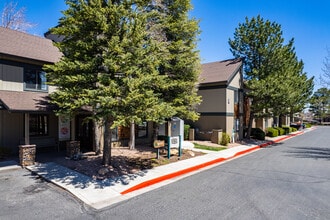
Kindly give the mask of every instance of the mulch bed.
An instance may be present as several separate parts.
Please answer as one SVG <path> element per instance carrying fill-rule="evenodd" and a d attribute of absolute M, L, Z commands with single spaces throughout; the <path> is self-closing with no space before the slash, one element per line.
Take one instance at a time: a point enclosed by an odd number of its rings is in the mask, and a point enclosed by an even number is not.
<path fill-rule="evenodd" d="M 158 160 L 157 157 L 156 149 L 149 147 L 143 147 L 139 146 L 134 150 L 130 150 L 124 147 L 120 148 L 113 148 L 111 151 L 111 166 L 106 166 L 102 165 L 102 155 L 97 155 L 93 152 L 84 153 L 80 159 L 74 160 L 69 158 L 59 157 L 52 161 L 61 165 L 91 177 L 94 179 L 98 179 L 101 180 L 110 178 L 115 179 L 125 175 L 135 174 L 142 171 L 146 170 L 151 169 L 155 167 L 191 158 L 202 155 L 205 153 L 184 149 L 180 158 L 177 154 L 171 155 L 170 159 L 167 158 L 167 151 L 162 149 Z"/>

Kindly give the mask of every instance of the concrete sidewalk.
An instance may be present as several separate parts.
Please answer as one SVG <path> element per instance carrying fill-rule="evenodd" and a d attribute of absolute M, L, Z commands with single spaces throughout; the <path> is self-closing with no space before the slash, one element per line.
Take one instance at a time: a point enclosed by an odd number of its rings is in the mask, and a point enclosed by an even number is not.
<path fill-rule="evenodd" d="M 254 151 L 277 142 L 279 142 L 311 130 L 312 129 L 307 129 L 288 135 L 270 139 L 260 145 L 241 145 L 217 152 L 211 151 L 204 155 L 153 168 L 153 169 L 142 171 L 136 174 L 126 175 L 117 179 L 96 180 L 55 163 L 45 163 L 27 167 L 31 171 L 39 175 L 49 181 L 68 191 L 85 203 L 96 209 L 100 209 L 135 196 L 148 191 L 178 180 L 185 177 L 220 164 L 221 163 Z"/>

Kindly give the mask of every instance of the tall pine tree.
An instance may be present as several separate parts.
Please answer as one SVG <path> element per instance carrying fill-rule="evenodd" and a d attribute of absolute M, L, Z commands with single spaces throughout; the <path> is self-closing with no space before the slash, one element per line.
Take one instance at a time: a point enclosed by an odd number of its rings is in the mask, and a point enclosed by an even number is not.
<path fill-rule="evenodd" d="M 123 0 L 119 1 L 93 0 L 86 1 L 82 0 L 67 0 L 68 8 L 64 13 L 64 17 L 60 19 L 58 27 L 51 29 L 52 33 L 64 36 L 64 40 L 56 44 L 64 54 L 60 62 L 45 67 L 52 84 L 58 86 L 58 90 L 52 95 L 53 102 L 60 106 L 60 113 L 73 114 L 83 108 L 87 108 L 93 112 L 91 118 L 101 121 L 105 127 L 104 136 L 104 142 L 103 163 L 107 165 L 111 163 L 111 128 L 120 125 L 125 125 L 129 122 L 158 118 L 160 113 L 172 115 L 171 109 L 162 102 L 159 95 L 152 90 L 155 84 L 163 82 L 163 77 L 159 77 L 157 70 L 159 63 L 158 59 L 159 55 L 157 42 L 152 44 L 145 27 L 149 14 L 142 12 L 140 1 Z"/>
<path fill-rule="evenodd" d="M 185 109 L 189 110 L 187 114 L 191 119 L 196 116 L 193 107 L 197 99 L 195 84 L 197 80 L 198 70 L 197 60 L 198 54 L 194 51 L 192 58 L 177 55 L 178 51 L 168 49 L 168 43 L 174 42 L 174 40 L 164 42 L 155 37 L 151 29 L 155 27 L 166 30 L 164 21 L 158 22 L 158 26 L 152 24 L 152 20 L 159 20 L 159 10 L 147 10 L 153 1 L 129 0 L 67 0 L 68 8 L 64 13 L 64 17 L 60 19 L 59 25 L 51 30 L 52 33 L 63 36 L 63 41 L 55 44 L 64 54 L 60 62 L 45 67 L 52 84 L 58 86 L 58 90 L 52 95 L 53 102 L 60 107 L 59 113 L 66 114 L 74 114 L 83 108 L 87 108 L 93 113 L 90 118 L 100 121 L 105 126 L 104 137 L 103 163 L 107 165 L 111 163 L 111 128 L 118 126 L 145 121 L 163 122 L 167 118 L 180 113 Z M 180 67 L 177 72 L 163 71 L 163 66 L 170 66 L 169 60 L 175 60 Z M 195 50 L 195 44 L 188 44 L 186 39 L 181 39 L 180 42 L 186 42 L 180 46 L 192 46 L 190 50 Z M 173 93 L 172 99 L 164 97 L 169 91 Z M 183 10 L 183 17 L 187 19 L 187 10 Z M 195 31 L 191 40 L 195 41 Z M 183 69 L 183 63 L 187 64 L 187 68 Z M 194 60 L 189 64 L 188 59 Z M 188 78 L 189 73 L 194 77 Z M 181 95 L 174 94 L 174 90 Z M 186 51 L 186 47 L 181 48 Z"/>
<path fill-rule="evenodd" d="M 197 20 L 189 17 L 189 11 L 193 8 L 189 0 L 157 0 L 154 8 L 159 12 L 159 20 L 155 23 L 161 26 L 157 30 L 157 39 L 165 44 L 165 54 L 168 55 L 163 57 L 159 70 L 160 74 L 166 76 L 167 86 L 159 89 L 162 95 L 163 100 L 175 109 L 176 113 L 175 115 L 186 119 L 196 120 L 199 116 L 195 108 L 200 102 L 200 98 L 197 94 L 197 84 L 199 75 L 201 70 L 199 52 L 197 49 L 197 37 L 200 32 Z"/>
<path fill-rule="evenodd" d="M 248 127 L 248 139 L 252 126 L 252 122 L 256 116 L 264 117 L 265 116 L 278 116 L 297 109 L 306 102 L 308 96 L 313 88 L 313 79 L 307 79 L 306 75 L 303 71 L 303 63 L 297 60 L 293 45 L 293 38 L 285 46 L 280 24 L 268 21 L 258 16 L 251 19 L 246 18 L 245 23 L 239 24 L 238 28 L 235 29 L 234 38 L 229 40 L 231 51 L 235 57 L 243 57 L 245 61 L 244 66 L 246 82 L 246 86 L 250 91 L 248 94 L 252 101 Z"/>

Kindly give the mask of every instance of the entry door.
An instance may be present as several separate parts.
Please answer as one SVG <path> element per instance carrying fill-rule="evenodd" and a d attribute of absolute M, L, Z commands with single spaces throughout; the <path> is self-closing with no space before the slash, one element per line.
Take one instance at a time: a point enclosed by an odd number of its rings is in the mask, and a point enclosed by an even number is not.
<path fill-rule="evenodd" d="M 80 142 L 80 147 L 82 152 L 94 151 L 93 150 L 93 123 L 91 120 L 87 121 L 85 121 L 83 120 L 87 117 L 84 115 L 80 115 L 76 116 L 76 140 L 79 140 Z"/>

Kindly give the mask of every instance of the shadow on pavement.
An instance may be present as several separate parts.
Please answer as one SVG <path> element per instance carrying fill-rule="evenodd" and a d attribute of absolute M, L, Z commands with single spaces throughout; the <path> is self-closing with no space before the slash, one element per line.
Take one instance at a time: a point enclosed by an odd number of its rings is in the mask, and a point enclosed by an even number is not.
<path fill-rule="evenodd" d="M 293 156 L 297 158 L 308 158 L 319 159 L 323 159 L 330 160 L 330 148 L 320 147 L 293 147 L 294 150 L 288 151 L 286 152 L 289 153 L 289 156 Z"/>

